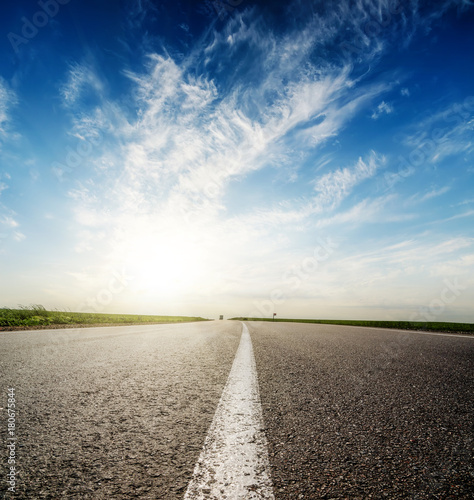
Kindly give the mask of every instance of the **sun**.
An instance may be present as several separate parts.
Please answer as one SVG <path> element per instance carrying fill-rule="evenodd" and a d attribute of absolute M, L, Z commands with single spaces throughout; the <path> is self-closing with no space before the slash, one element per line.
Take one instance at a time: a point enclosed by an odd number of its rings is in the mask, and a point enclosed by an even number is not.
<path fill-rule="evenodd" d="M 199 252 L 195 245 L 190 245 L 186 238 L 175 235 L 164 238 L 153 235 L 147 235 L 139 238 L 129 245 L 124 258 L 124 264 L 127 271 L 132 277 L 131 286 L 135 293 L 152 297 L 167 297 L 190 293 L 202 275 L 203 267 L 199 257 Z"/>

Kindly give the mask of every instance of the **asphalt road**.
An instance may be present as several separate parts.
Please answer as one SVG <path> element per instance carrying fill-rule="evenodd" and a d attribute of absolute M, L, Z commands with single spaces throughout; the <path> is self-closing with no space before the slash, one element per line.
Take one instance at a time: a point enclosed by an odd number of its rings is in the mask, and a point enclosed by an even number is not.
<path fill-rule="evenodd" d="M 474 414 L 474 338 L 449 337 L 379 329 L 325 325 L 249 323 L 256 357 L 264 419 L 268 441 L 271 470 L 276 497 L 283 499 L 313 498 L 342 499 L 399 499 L 474 498 L 473 428 Z"/>
<path fill-rule="evenodd" d="M 234 360 L 243 329 L 240 322 L 217 321 L 204 323 L 0 333 L 1 429 L 2 440 L 0 490 L 5 498 L 183 499 Z M 247 322 L 254 351 L 275 499 L 473 498 L 474 338 L 443 336 L 344 326 Z M 7 492 L 7 388 L 15 388 L 16 410 L 16 494 Z"/>

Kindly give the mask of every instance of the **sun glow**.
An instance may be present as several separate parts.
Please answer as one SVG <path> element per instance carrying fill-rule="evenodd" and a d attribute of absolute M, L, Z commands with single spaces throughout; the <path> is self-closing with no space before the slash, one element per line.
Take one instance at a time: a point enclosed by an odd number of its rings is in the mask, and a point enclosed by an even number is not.
<path fill-rule="evenodd" d="M 137 294 L 150 296 L 167 297 L 191 293 L 196 284 L 203 275 L 203 263 L 198 249 L 182 236 L 174 236 L 165 238 L 154 235 L 140 236 L 128 247 L 123 260 L 126 269 L 132 277 L 131 288 Z"/>

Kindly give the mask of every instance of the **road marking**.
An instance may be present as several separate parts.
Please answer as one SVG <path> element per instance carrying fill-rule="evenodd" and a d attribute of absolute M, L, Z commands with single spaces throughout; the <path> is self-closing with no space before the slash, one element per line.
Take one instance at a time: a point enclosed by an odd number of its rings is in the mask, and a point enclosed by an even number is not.
<path fill-rule="evenodd" d="M 463 338 L 469 338 L 474 339 L 474 335 L 470 334 L 457 334 L 437 332 L 432 332 L 416 330 L 404 329 L 387 328 L 367 326 L 349 325 L 327 324 L 323 324 L 326 326 L 335 326 L 333 327 L 342 326 L 347 326 L 355 328 L 360 328 L 367 329 L 376 330 L 380 332 L 398 332 L 407 334 L 412 333 L 427 335 L 440 336 L 452 337 Z M 306 324 L 312 324 L 311 322 Z M 302 324 L 301 322 L 297 324 Z"/>
<path fill-rule="evenodd" d="M 464 335 L 453 334 L 447 333 L 424 332 L 421 331 L 415 331 L 414 333 L 422 334 L 424 335 L 443 336 L 451 337 L 464 338 L 474 338 L 474 336 L 468 334 Z M 402 330 L 405 332 L 406 332 L 406 330 Z"/>
<path fill-rule="evenodd" d="M 274 500 L 273 489 L 269 471 L 267 443 L 263 427 L 263 421 L 255 361 L 251 340 L 247 326 L 242 324 L 243 328 L 240 343 L 228 378 L 198 461 L 195 467 L 193 476 L 183 500 L 209 499 L 263 499 Z"/>
<path fill-rule="evenodd" d="M 368 328 L 376 330 L 385 332 L 387 331 L 404 333 L 405 334 L 411 334 L 409 333 L 417 334 L 437 336 L 455 337 L 460 338 L 467 338 L 474 339 L 474 335 L 468 334 L 456 334 L 436 332 L 429 332 L 416 330 L 400 329 L 386 329 L 378 327 L 361 327 L 357 326 L 357 328 Z"/>

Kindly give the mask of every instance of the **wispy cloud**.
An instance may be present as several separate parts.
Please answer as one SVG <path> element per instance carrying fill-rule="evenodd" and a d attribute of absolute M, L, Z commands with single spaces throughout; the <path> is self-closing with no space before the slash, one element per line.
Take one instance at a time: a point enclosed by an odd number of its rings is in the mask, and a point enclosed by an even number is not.
<path fill-rule="evenodd" d="M 103 84 L 95 71 L 87 64 L 82 64 L 76 63 L 71 65 L 68 73 L 66 82 L 61 87 L 60 92 L 65 106 L 72 106 L 85 94 L 92 91 L 99 94 L 103 91 Z"/>
<path fill-rule="evenodd" d="M 12 210 L 0 203 L 0 253 L 3 253 L 3 246 L 5 242 L 11 239 L 17 242 L 23 241 L 26 237 L 19 229 L 20 225 L 16 217 L 18 215 Z"/>
<path fill-rule="evenodd" d="M 462 201 L 457 204 L 457 206 L 467 205 L 468 204 L 473 204 L 474 202 L 474 198 L 470 198 L 472 199 L 467 199 Z"/>
<path fill-rule="evenodd" d="M 474 210 L 470 210 L 459 214 L 457 214 L 448 218 L 443 219 L 440 221 L 435 221 L 438 222 L 445 222 L 449 221 L 463 218 L 470 217 L 474 216 Z"/>
<path fill-rule="evenodd" d="M 371 116 L 371 118 L 375 120 L 379 118 L 382 114 L 389 114 L 393 113 L 394 109 L 392 105 L 383 101 L 376 108 Z"/>
<path fill-rule="evenodd" d="M 23 233 L 19 231 L 15 231 L 13 234 L 13 237 L 15 241 L 19 242 L 23 241 L 26 237 Z"/>
<path fill-rule="evenodd" d="M 339 225 L 346 224 L 350 224 L 351 228 L 373 222 L 382 220 L 387 223 L 388 219 L 384 210 L 386 206 L 393 198 L 393 196 L 387 196 L 374 199 L 366 199 L 356 204 L 346 211 L 342 211 L 332 216 L 318 219 L 315 226 L 319 228 L 330 227 L 334 228 Z"/>
<path fill-rule="evenodd" d="M 437 189 L 435 188 L 423 193 L 417 193 L 411 196 L 408 200 L 409 204 L 413 203 L 414 204 L 422 203 L 426 201 L 443 195 L 451 190 L 451 186 L 446 186 Z"/>
<path fill-rule="evenodd" d="M 346 30 L 347 39 L 351 42 L 346 42 L 341 45 L 350 57 L 355 55 L 366 61 L 375 59 L 381 56 L 386 49 L 388 45 L 402 42 L 404 47 L 409 47 L 417 33 L 422 32 L 426 33 L 430 31 L 433 24 L 449 10 L 456 7 L 460 11 L 465 9 L 467 2 L 458 2 L 451 0 L 445 0 L 436 4 L 432 9 L 426 10 L 419 1 L 395 2 L 391 0 L 384 0 L 370 1 L 358 0 L 354 2 L 344 1 L 338 3 L 338 14 L 340 21 L 337 29 Z"/>
<path fill-rule="evenodd" d="M 445 241 L 434 240 L 432 235 L 426 234 L 415 240 L 405 240 L 395 244 L 382 245 L 375 250 L 355 253 L 346 258 L 338 260 L 337 264 L 341 275 L 347 274 L 355 284 L 358 279 L 361 284 L 366 282 L 365 276 L 380 276 L 388 283 L 395 278 L 390 275 L 390 271 L 397 271 L 397 275 L 404 278 L 407 284 L 412 283 L 421 275 L 428 274 L 438 266 L 447 261 L 461 259 L 463 255 L 471 255 L 474 242 L 472 238 L 455 238 Z M 468 259 L 464 261 L 465 265 L 464 271 L 468 270 L 473 263 Z M 341 281 L 345 280 L 341 276 Z"/>
<path fill-rule="evenodd" d="M 151 0 L 126 0 L 127 12 L 127 17 L 125 21 L 127 26 L 129 30 L 136 30 L 142 26 L 147 17 L 151 17 L 152 15 L 157 13 L 159 9 Z"/>
<path fill-rule="evenodd" d="M 341 200 L 360 182 L 373 176 L 379 166 L 385 162 L 384 157 L 378 156 L 373 150 L 365 162 L 361 157 L 353 168 L 348 168 L 338 169 L 327 174 L 316 180 L 315 185 L 315 190 L 318 194 L 315 200 L 315 204 L 320 207 L 326 209 L 332 209 L 340 204 Z"/>
<path fill-rule="evenodd" d="M 473 98 L 469 97 L 461 102 L 454 102 L 437 110 L 414 124 L 407 130 L 407 134 L 403 142 L 407 146 L 411 148 L 419 161 L 430 164 L 437 164 L 451 156 L 461 154 L 472 154 L 474 150 L 474 142 L 472 138 L 474 129 L 474 111 Z"/>
<path fill-rule="evenodd" d="M 444 286 L 442 279 L 454 276 L 462 276 L 462 285 L 468 287 L 473 284 L 473 240 L 469 238 L 456 238 L 444 241 L 427 232 L 414 238 L 392 243 L 397 239 L 369 241 L 367 245 L 362 245 L 363 251 L 356 250 L 358 245 L 353 242 L 355 248 L 344 249 L 340 245 L 334 255 L 329 259 L 314 273 L 306 273 L 305 279 L 301 280 L 296 295 L 292 292 L 290 282 L 283 282 L 278 285 L 284 295 L 295 299 L 288 310 L 312 310 L 316 301 L 319 311 L 336 317 L 344 310 L 353 307 L 353 312 L 360 317 L 373 317 L 375 311 L 369 308 L 392 308 L 395 313 L 394 319 L 409 319 L 412 308 L 429 304 L 435 294 L 440 292 Z M 301 269 L 293 262 L 294 276 L 301 274 Z M 277 277 L 279 269 L 286 269 L 280 265 L 275 265 Z M 277 308 L 284 315 L 285 304 Z M 468 304 L 469 298 L 465 297 L 464 303 Z M 304 253 L 300 258 L 299 263 L 304 259 Z"/>
<path fill-rule="evenodd" d="M 3 215 L 0 219 L 0 223 L 6 227 L 11 228 L 15 228 L 19 226 L 18 222 L 10 215 Z"/>
<path fill-rule="evenodd" d="M 314 195 L 294 200 L 290 199 L 276 207 L 265 210 L 258 210 L 247 216 L 239 217 L 245 226 L 259 229 L 290 226 L 311 218 L 315 219 L 312 224 L 321 227 L 357 219 L 362 223 L 368 220 L 368 213 L 380 213 L 380 208 L 391 198 L 377 199 L 372 202 L 366 200 L 355 205 L 347 212 L 329 217 L 319 217 L 337 209 L 346 198 L 351 194 L 355 187 L 365 180 L 372 178 L 385 162 L 385 158 L 373 151 L 364 159 L 360 157 L 354 166 L 339 168 L 316 178 L 313 182 Z M 365 212 L 364 218 L 360 215 Z M 233 223 L 237 222 L 234 218 Z"/>
<path fill-rule="evenodd" d="M 15 93 L 8 85 L 4 79 L 0 76 L 0 146 L 1 142 L 11 135 L 10 118 L 10 109 L 17 103 L 17 98 Z"/>
<path fill-rule="evenodd" d="M 450 186 L 445 186 L 442 188 L 438 189 L 434 189 L 424 194 L 419 200 L 421 202 L 440 196 L 446 193 L 451 189 Z"/>
<path fill-rule="evenodd" d="M 134 94 L 139 111 L 135 120 L 130 121 L 124 112 L 107 102 L 102 108 L 100 118 L 89 116 L 86 123 L 82 117 L 81 127 L 95 129 L 105 122 L 114 125 L 113 134 L 120 145 L 118 151 L 111 148 L 96 162 L 98 169 L 120 169 L 120 179 L 110 191 L 112 197 L 130 201 L 133 210 L 143 209 L 159 196 L 161 200 L 168 198 L 169 209 L 179 205 L 182 212 L 201 210 L 221 210 L 221 198 L 229 181 L 271 165 L 289 167 L 292 163 L 293 152 L 297 149 L 303 154 L 336 134 L 360 108 L 386 89 L 386 85 L 370 85 L 348 93 L 354 87 L 346 68 L 298 69 L 298 59 L 292 56 L 298 52 L 293 39 L 274 40 L 269 44 L 268 35 L 240 27 L 233 35 L 231 51 L 251 38 L 264 65 L 271 64 L 274 70 L 268 76 L 262 75 L 254 82 L 245 86 L 236 85 L 229 91 L 217 88 L 215 82 L 204 74 L 197 78 L 189 71 L 188 60 L 180 65 L 169 57 L 150 55 L 147 73 L 140 74 L 126 73 L 137 88 Z M 220 44 L 214 39 L 210 45 L 204 45 L 192 58 L 193 67 L 201 55 L 206 61 L 224 58 Z M 334 174 L 347 185 L 349 172 L 342 171 Z M 276 54 L 288 54 L 277 63 Z M 155 195 L 152 199 L 145 196 L 151 189 Z M 355 178 L 363 173 L 361 164 Z"/>

